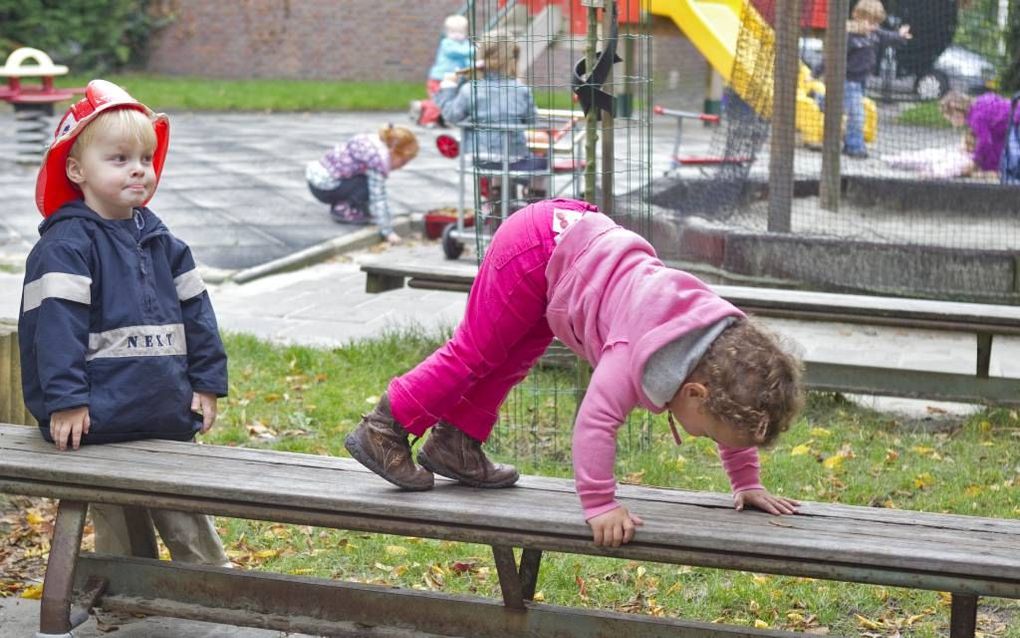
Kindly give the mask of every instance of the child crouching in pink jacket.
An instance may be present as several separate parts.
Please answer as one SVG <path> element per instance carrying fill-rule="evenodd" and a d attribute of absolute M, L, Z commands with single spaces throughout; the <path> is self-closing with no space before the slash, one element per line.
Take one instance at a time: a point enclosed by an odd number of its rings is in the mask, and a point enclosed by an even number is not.
<path fill-rule="evenodd" d="M 775 340 L 691 274 L 666 267 L 643 237 L 622 228 L 586 202 L 560 199 L 535 203 L 511 215 L 495 233 L 472 287 L 465 316 L 450 340 L 408 373 L 393 379 L 376 407 L 346 439 L 345 446 L 354 458 L 385 479 L 406 490 L 428 490 L 434 485 L 433 473 L 476 487 L 497 488 L 513 486 L 519 474 L 512 466 L 492 463 L 480 448 L 497 422 L 498 412 L 510 389 L 524 378 L 555 336 L 595 368 L 575 421 L 572 446 L 577 492 L 596 545 L 618 546 L 631 540 L 641 520 L 615 500 L 616 482 L 613 474 L 616 432 L 632 409 L 639 406 L 658 414 L 667 410 L 675 438 L 674 416 L 691 436 L 708 436 L 718 443 L 723 466 L 730 478 L 737 510 L 750 505 L 774 514 L 795 514 L 797 502 L 770 494 L 760 483 L 757 446 L 768 444 L 791 423 L 802 405 L 799 362 L 779 347 Z M 432 428 L 414 463 L 407 435 L 421 436 Z"/>

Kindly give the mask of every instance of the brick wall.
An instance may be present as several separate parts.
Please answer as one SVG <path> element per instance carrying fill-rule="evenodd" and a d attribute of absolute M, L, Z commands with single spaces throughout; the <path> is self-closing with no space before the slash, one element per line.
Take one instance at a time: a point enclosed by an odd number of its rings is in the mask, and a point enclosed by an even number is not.
<path fill-rule="evenodd" d="M 230 78 L 266 77 L 353 80 L 424 80 L 435 53 L 445 16 L 462 9 L 463 0 L 422 0 L 418 1 L 374 0 L 175 0 L 176 20 L 155 35 L 147 68 L 154 73 Z"/>
<path fill-rule="evenodd" d="M 444 17 L 463 8 L 463 0 L 236 0 L 211 2 L 204 0 L 174 0 L 176 20 L 155 35 L 147 69 L 157 73 L 229 78 L 272 77 L 349 80 L 392 80 L 423 81 L 433 60 Z M 656 101 L 678 108 L 700 108 L 705 94 L 706 62 L 670 20 L 654 16 L 651 26 L 652 68 Z M 564 39 L 557 44 L 552 63 L 545 55 L 534 65 L 531 79 L 535 86 L 568 84 L 573 55 L 583 54 L 584 41 Z"/>

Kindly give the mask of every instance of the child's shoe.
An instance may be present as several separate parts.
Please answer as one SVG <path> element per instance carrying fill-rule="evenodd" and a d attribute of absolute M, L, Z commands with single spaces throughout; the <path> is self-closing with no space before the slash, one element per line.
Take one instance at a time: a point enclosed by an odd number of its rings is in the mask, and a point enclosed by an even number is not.
<path fill-rule="evenodd" d="M 392 416 L 389 403 L 388 396 L 384 393 L 374 410 L 363 417 L 357 428 L 345 438 L 345 447 L 351 455 L 363 465 L 381 477 L 405 490 L 414 491 L 430 490 L 435 485 L 432 473 L 415 465 L 408 440 L 409 434 Z"/>
<path fill-rule="evenodd" d="M 420 123 L 423 107 L 421 100 L 412 100 L 409 106 L 408 117 L 416 124 Z"/>
<path fill-rule="evenodd" d="M 418 463 L 427 470 L 470 486 L 484 488 L 502 488 L 511 486 L 519 480 L 519 473 L 513 466 L 493 463 L 487 458 L 481 448 L 481 442 L 473 439 L 454 426 L 441 422 L 431 429 L 429 437 L 417 454 Z"/>

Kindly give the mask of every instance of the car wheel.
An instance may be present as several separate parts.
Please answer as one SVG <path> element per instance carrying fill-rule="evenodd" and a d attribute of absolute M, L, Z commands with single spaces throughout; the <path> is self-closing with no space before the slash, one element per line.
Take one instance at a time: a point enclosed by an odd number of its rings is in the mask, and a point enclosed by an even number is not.
<path fill-rule="evenodd" d="M 934 100 L 939 99 L 945 95 L 949 89 L 949 80 L 944 72 L 936 70 L 932 70 L 916 78 L 914 88 L 915 92 L 921 100 Z"/>

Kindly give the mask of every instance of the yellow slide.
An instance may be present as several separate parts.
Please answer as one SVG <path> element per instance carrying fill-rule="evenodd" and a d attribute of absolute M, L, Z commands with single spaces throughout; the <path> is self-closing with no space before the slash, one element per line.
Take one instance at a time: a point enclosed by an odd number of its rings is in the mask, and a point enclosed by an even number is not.
<path fill-rule="evenodd" d="M 747 0 L 649 0 L 649 13 L 670 18 L 713 67 L 745 102 L 766 119 L 771 117 L 773 84 L 774 31 Z M 820 145 L 823 137 L 823 114 L 809 91 L 824 94 L 824 84 L 813 80 L 809 69 L 802 62 L 799 75 L 796 114 L 796 125 L 802 142 L 809 145 Z M 873 100 L 865 99 L 865 139 L 869 142 L 873 141 L 877 132 L 877 110 Z M 737 57 L 738 39 L 743 28 L 744 38 L 752 38 L 755 46 L 745 46 L 741 56 Z"/>

